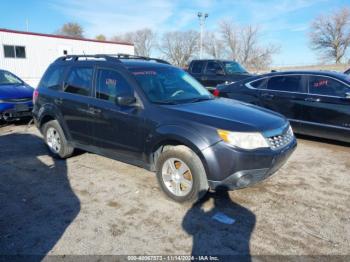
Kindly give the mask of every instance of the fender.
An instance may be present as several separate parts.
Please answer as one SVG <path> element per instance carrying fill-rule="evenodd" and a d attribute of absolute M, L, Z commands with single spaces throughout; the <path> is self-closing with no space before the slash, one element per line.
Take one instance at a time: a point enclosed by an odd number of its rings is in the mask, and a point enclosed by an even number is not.
<path fill-rule="evenodd" d="M 49 116 L 54 119 L 58 121 L 68 141 L 72 141 L 71 138 L 71 136 L 69 132 L 63 117 L 57 107 L 53 104 L 50 104 L 48 103 L 41 106 L 37 114 L 37 118 L 38 126 L 39 130 L 40 130 L 42 126 L 42 122 L 45 117 Z"/>
<path fill-rule="evenodd" d="M 175 125 L 166 125 L 158 127 L 152 134 L 147 137 L 145 145 L 145 154 L 147 157 L 148 162 L 152 164 L 152 155 L 158 148 L 160 146 L 168 141 L 176 141 L 192 149 L 202 159 L 204 167 L 207 171 L 207 162 L 201 151 L 211 146 L 210 142 L 199 134 L 199 132 L 192 128 L 187 127 L 183 127 Z"/>
<path fill-rule="evenodd" d="M 179 142 L 185 145 L 190 147 L 193 151 L 197 152 L 201 151 L 210 146 L 210 143 L 206 139 L 199 135 L 197 131 L 191 128 L 174 125 L 165 125 L 157 128 L 154 133 L 149 135 L 146 141 L 146 150 L 150 151 L 145 153 L 150 153 L 153 149 L 157 148 L 157 145 L 161 145 L 163 141 L 170 140 L 174 140 Z"/>

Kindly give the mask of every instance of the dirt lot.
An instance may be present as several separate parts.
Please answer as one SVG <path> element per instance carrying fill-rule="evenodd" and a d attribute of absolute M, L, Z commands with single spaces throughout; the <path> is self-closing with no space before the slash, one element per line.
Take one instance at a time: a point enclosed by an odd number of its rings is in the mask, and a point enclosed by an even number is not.
<path fill-rule="evenodd" d="M 300 139 L 297 150 L 286 165 L 270 179 L 254 187 L 232 192 L 228 194 L 209 194 L 205 200 L 194 206 L 177 204 L 167 199 L 159 189 L 154 174 L 139 168 L 89 153 L 81 153 L 65 161 L 55 160 L 49 156 L 39 134 L 34 127 L 18 126 L 0 127 L 0 254 L 178 254 L 204 253 L 211 254 L 276 254 L 291 255 L 350 254 L 350 146 L 328 142 Z M 216 212 L 221 212 L 235 219 L 235 224 L 226 225 L 211 219 Z"/>

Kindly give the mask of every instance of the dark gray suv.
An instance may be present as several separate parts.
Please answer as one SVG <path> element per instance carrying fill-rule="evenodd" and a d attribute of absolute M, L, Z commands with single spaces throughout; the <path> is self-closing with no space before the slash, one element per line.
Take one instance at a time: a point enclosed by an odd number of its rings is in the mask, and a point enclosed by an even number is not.
<path fill-rule="evenodd" d="M 168 196 L 177 201 L 194 201 L 203 196 L 208 189 L 234 189 L 249 186 L 271 175 L 284 164 L 296 146 L 296 141 L 288 121 L 280 115 L 258 107 L 227 99 L 214 97 L 200 84 L 186 72 L 159 60 L 135 56 L 119 55 L 114 56 L 102 55 L 93 56 L 68 56 L 57 59 L 47 70 L 34 94 L 34 119 L 50 150 L 54 155 L 63 158 L 69 157 L 75 148 L 81 149 L 103 155 L 155 171 L 161 187 Z"/>

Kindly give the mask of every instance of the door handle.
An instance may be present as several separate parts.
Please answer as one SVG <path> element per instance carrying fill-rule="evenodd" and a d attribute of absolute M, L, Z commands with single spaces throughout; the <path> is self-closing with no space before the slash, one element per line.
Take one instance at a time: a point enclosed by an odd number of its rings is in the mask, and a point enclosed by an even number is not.
<path fill-rule="evenodd" d="M 274 96 L 273 94 L 266 93 L 262 93 L 261 95 L 262 97 L 271 99 L 275 97 Z"/>
<path fill-rule="evenodd" d="M 90 106 L 88 111 L 92 114 L 98 114 L 102 112 L 101 109 L 96 108 L 92 107 L 91 108 Z"/>
<path fill-rule="evenodd" d="M 54 101 L 55 103 L 60 105 L 61 103 L 62 105 L 63 101 L 61 98 L 58 98 L 54 99 Z"/>
<path fill-rule="evenodd" d="M 305 98 L 305 101 L 310 102 L 320 102 L 321 101 L 320 98 L 312 98 L 308 97 L 310 98 Z"/>

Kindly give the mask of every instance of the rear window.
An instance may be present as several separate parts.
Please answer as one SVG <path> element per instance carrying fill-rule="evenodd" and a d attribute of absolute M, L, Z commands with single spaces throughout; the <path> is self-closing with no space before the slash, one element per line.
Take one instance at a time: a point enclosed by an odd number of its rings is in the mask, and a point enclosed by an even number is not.
<path fill-rule="evenodd" d="M 55 90 L 60 90 L 62 86 L 61 83 L 61 81 L 65 68 L 61 66 L 51 66 L 45 73 L 43 77 L 39 86 L 43 88 L 47 88 Z"/>
<path fill-rule="evenodd" d="M 264 89 L 266 88 L 266 84 L 267 80 L 266 78 L 264 79 L 262 79 L 254 81 L 250 83 L 251 86 L 257 89 Z"/>
<path fill-rule="evenodd" d="M 200 74 L 202 71 L 205 64 L 205 62 L 203 61 L 196 61 L 194 62 L 193 63 L 193 64 L 191 68 L 191 72 L 193 73 Z"/>
<path fill-rule="evenodd" d="M 92 84 L 93 70 L 92 68 L 88 67 L 73 67 L 68 74 L 67 79 L 65 85 L 65 92 L 81 95 L 85 96 L 89 96 Z"/>
<path fill-rule="evenodd" d="M 292 75 L 294 76 L 281 76 L 271 77 L 268 82 L 267 87 L 267 89 L 272 90 L 280 91 L 293 92 L 303 92 L 303 90 L 301 80 L 301 76 L 297 75 Z"/>

